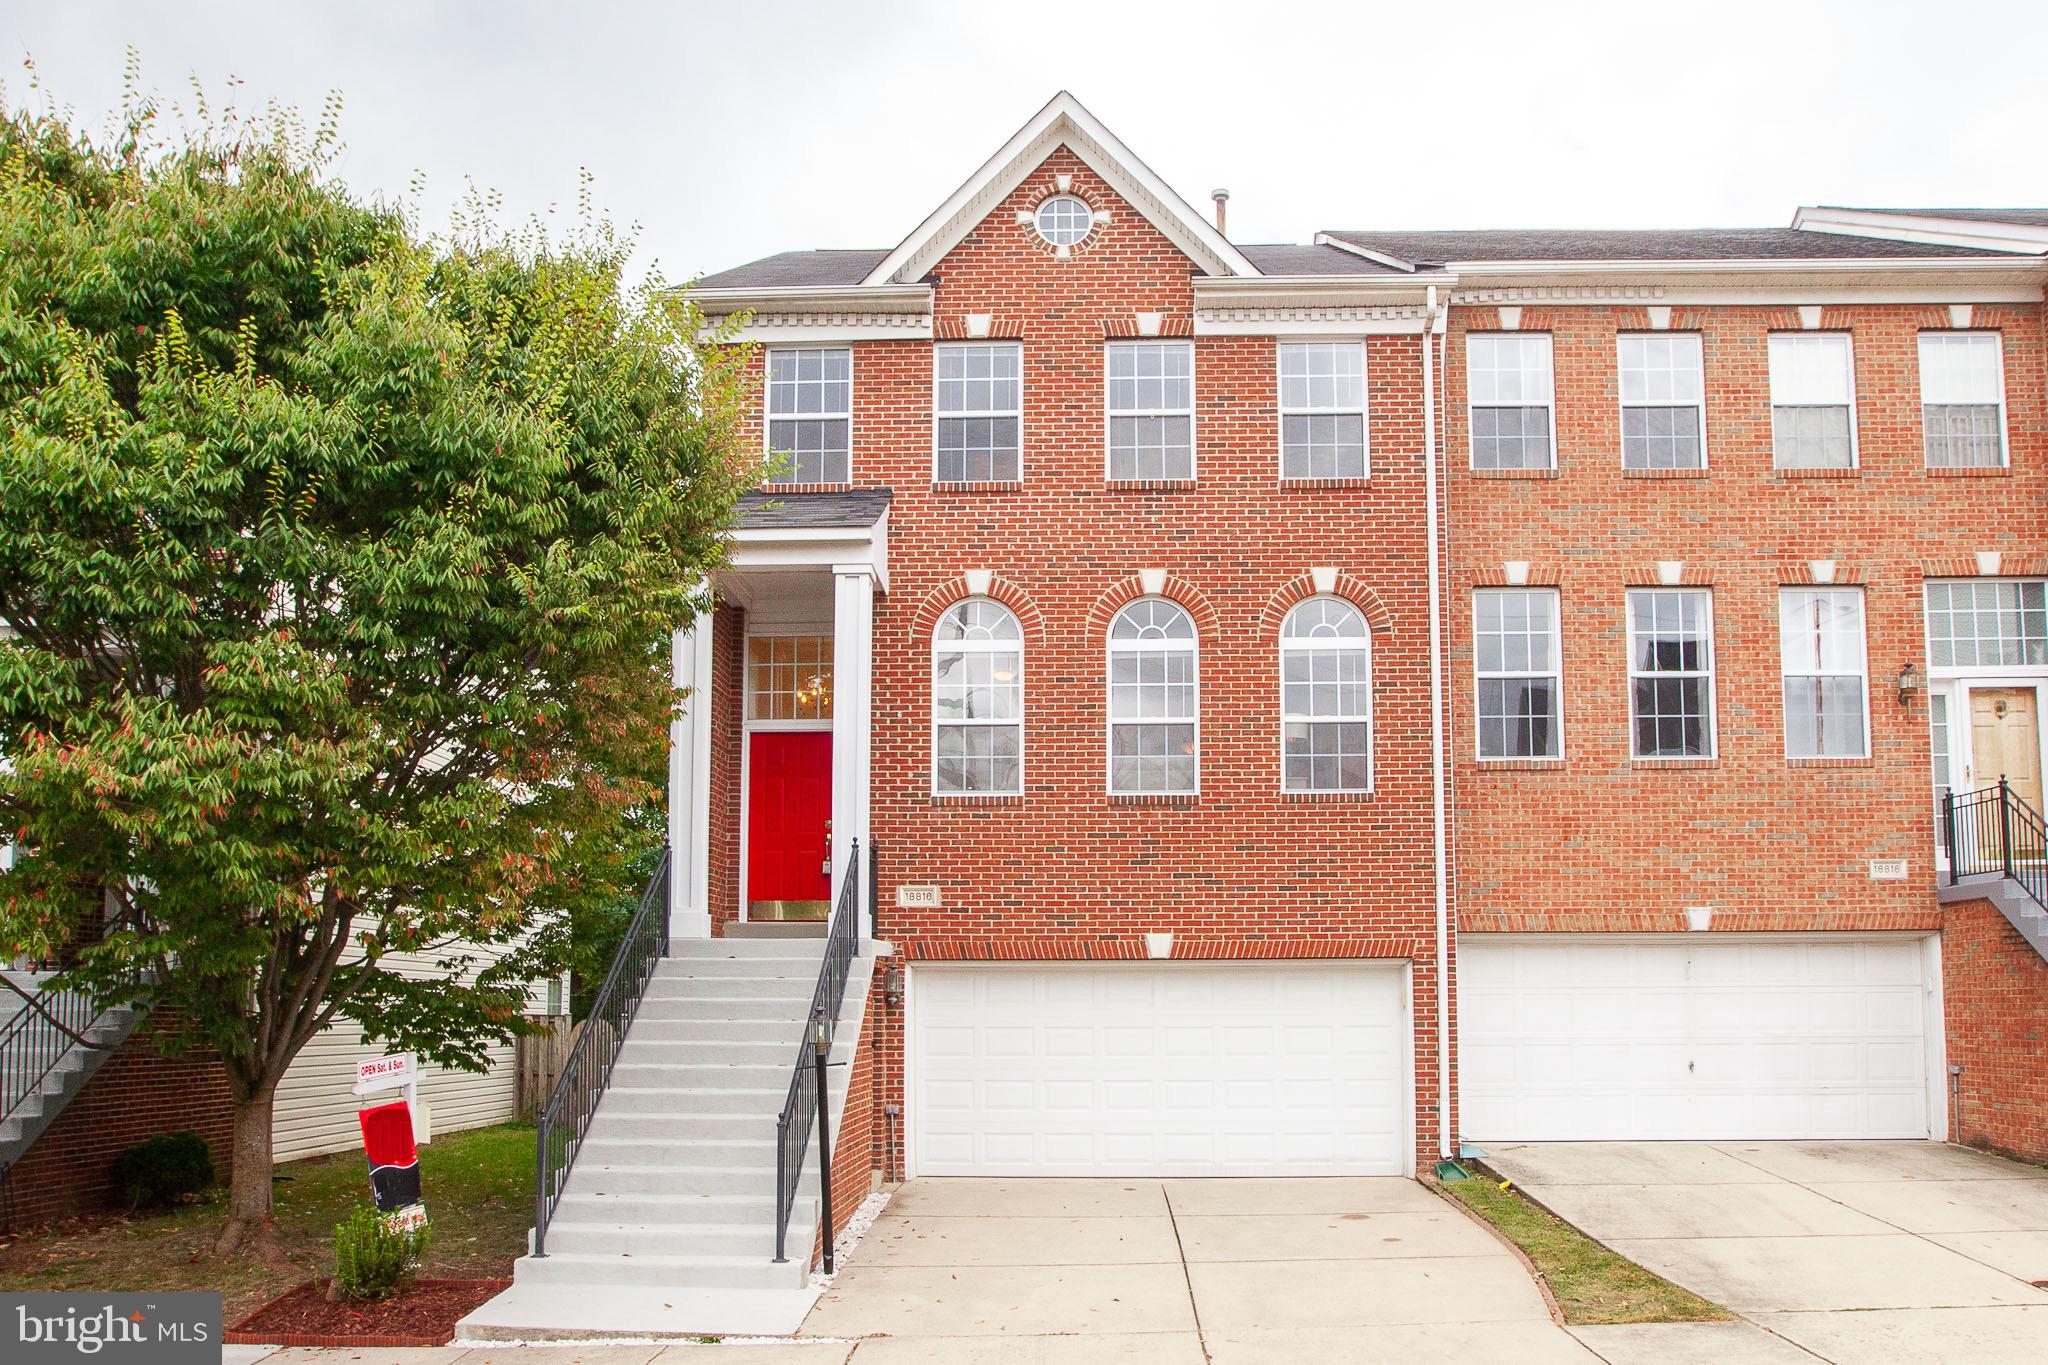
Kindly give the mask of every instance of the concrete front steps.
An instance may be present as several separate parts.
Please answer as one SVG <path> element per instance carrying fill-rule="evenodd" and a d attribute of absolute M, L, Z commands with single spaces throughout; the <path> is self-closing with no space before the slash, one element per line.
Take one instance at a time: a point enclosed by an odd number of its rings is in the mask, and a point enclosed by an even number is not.
<path fill-rule="evenodd" d="M 809 1151 L 786 1241 L 787 1261 L 773 1261 L 777 1126 L 826 945 L 818 938 L 679 940 L 651 981 L 547 1231 L 544 1254 L 517 1261 L 514 1286 L 458 1324 L 458 1341 L 530 1341 L 602 1337 L 794 1332 L 818 1294 L 808 1285 L 818 1217 L 815 1141 Z M 852 964 L 831 1057 L 831 1102 L 835 1132 L 843 1109 L 845 1079 L 857 1047 L 875 956 L 870 950 Z"/>
<path fill-rule="evenodd" d="M 56 1055 L 55 1064 L 21 1095 L 0 1097 L 0 1106 L 12 1101 L 0 1118 L 0 1171 L 17 1164 L 138 1025 L 140 1015 L 136 1010 L 120 1006 L 103 1011 L 84 1034 L 95 1045 L 88 1047 L 72 1042 L 47 1020 L 30 1017 L 12 1037 L 11 1048 L 20 1049 L 21 1056 L 0 1058 L 0 1070 L 12 1077 L 24 1077 L 40 1057 Z M 11 1023 L 29 1008 L 14 990 L 0 989 L 0 1023 Z M 42 992 L 47 974 L 10 971 L 4 973 L 13 984 L 32 995 Z"/>

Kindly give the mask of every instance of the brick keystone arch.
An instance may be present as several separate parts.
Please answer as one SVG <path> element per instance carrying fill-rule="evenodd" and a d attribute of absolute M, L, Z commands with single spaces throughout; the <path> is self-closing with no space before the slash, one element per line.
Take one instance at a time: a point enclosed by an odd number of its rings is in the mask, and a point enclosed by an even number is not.
<path fill-rule="evenodd" d="M 1157 596 L 1170 600 L 1187 610 L 1194 621 L 1198 634 L 1204 638 L 1211 638 L 1218 629 L 1218 617 L 1212 604 L 1191 582 L 1168 570 L 1156 592 L 1147 590 L 1144 574 L 1134 574 L 1116 583 L 1098 598 L 1088 614 L 1088 627 L 1091 638 L 1106 636 L 1112 618 L 1123 606 L 1142 597 Z"/>
<path fill-rule="evenodd" d="M 1375 637 L 1389 632 L 1393 626 L 1392 614 L 1377 593 L 1362 580 L 1340 571 L 1328 593 L 1317 589 L 1314 574 L 1305 573 L 1287 581 L 1270 594 L 1261 617 L 1262 639 L 1270 643 L 1278 640 L 1280 630 L 1287 613 L 1301 602 L 1317 596 L 1334 596 L 1348 601 L 1361 611 Z"/>
<path fill-rule="evenodd" d="M 986 592 L 978 592 L 969 574 L 963 573 L 942 582 L 925 595 L 911 619 L 908 629 L 913 641 L 929 642 L 942 613 L 958 602 L 977 596 L 984 596 L 1005 606 L 1015 614 L 1028 644 L 1041 645 L 1045 637 L 1045 621 L 1042 611 L 1020 586 L 998 574 L 990 574 Z"/>

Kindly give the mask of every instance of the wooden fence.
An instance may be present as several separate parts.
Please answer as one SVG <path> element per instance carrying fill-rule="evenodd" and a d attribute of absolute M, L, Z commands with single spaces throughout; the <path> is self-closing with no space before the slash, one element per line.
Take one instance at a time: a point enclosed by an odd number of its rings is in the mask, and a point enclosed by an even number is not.
<path fill-rule="evenodd" d="M 522 1121 L 532 1121 L 546 1102 L 559 1078 L 582 1025 L 572 1023 L 567 1015 L 547 1016 L 545 1032 L 518 1036 L 515 1047 L 518 1094 L 518 1113 Z"/>

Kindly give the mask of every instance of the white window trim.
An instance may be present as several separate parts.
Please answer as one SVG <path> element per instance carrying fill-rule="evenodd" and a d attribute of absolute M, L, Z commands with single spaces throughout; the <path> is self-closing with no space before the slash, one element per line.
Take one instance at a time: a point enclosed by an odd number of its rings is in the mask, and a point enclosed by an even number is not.
<path fill-rule="evenodd" d="M 1718 695 L 1714 621 L 1714 595 L 1709 587 L 1643 587 L 1626 588 L 1624 597 L 1627 655 L 1627 702 L 1630 757 L 1632 762 L 1700 762 L 1718 759 Z M 1635 684 L 1639 678 L 1682 678 L 1702 675 L 1706 681 L 1704 714 L 1708 741 L 1706 752 L 1696 755 L 1638 754 L 1635 749 L 1636 737 Z M 1638 593 L 1665 596 L 1692 594 L 1705 599 L 1705 613 L 1702 631 L 1705 668 L 1694 672 L 1640 672 L 1635 664 L 1637 636 L 1632 600 Z"/>
<path fill-rule="evenodd" d="M 1106 793 L 1114 797 L 1191 797 L 1200 795 L 1202 778 L 1202 697 L 1201 632 L 1192 612 L 1184 604 L 1162 594 L 1144 594 L 1120 606 L 1111 617 L 1105 639 L 1104 671 L 1102 677 L 1105 711 L 1104 776 Z M 1164 601 L 1187 616 L 1193 634 L 1184 647 L 1193 657 L 1193 706 L 1189 718 L 1116 720 L 1110 693 L 1113 686 L 1113 658 L 1119 652 L 1180 652 L 1184 643 L 1176 640 L 1138 640 L 1118 641 L 1114 634 L 1115 623 L 1124 613 L 1144 601 Z M 1113 737 L 1118 725 L 1168 725 L 1190 723 L 1194 732 L 1194 785 L 1186 790 L 1163 789 L 1119 790 L 1114 786 L 1114 760 Z"/>
<path fill-rule="evenodd" d="M 1194 482 L 1199 476 L 1199 437 L 1196 355 L 1193 339 L 1120 338 L 1104 345 L 1102 366 L 1103 440 L 1104 477 L 1106 483 Z M 1111 356 L 1115 350 L 1151 346 L 1179 346 L 1186 350 L 1189 360 L 1189 401 L 1186 409 L 1133 409 L 1121 411 L 1114 408 L 1111 399 Z M 1155 417 L 1185 416 L 1189 423 L 1189 465 L 1187 476 L 1152 480 L 1142 478 L 1120 479 L 1114 472 L 1113 442 L 1111 420 L 1117 417 Z"/>
<path fill-rule="evenodd" d="M 1025 479 L 1024 456 L 1025 444 L 1023 414 L 1026 399 L 1022 341 L 996 339 L 992 340 L 966 340 L 941 343 L 935 346 L 932 367 L 932 442 L 931 465 L 932 481 L 937 484 L 1023 483 Z M 939 405 L 939 378 L 938 352 L 950 349 L 1009 347 L 1018 357 L 1017 406 L 1012 410 L 945 412 Z M 1018 431 L 1017 472 L 1013 479 L 973 479 L 951 480 L 942 477 L 938 461 L 940 457 L 939 434 L 941 418 L 1015 417 Z"/>
<path fill-rule="evenodd" d="M 1316 337 L 1292 336 L 1278 338 L 1275 346 L 1276 412 L 1275 449 L 1279 480 L 1284 483 L 1317 482 L 1322 476 L 1289 476 L 1286 466 L 1285 417 L 1293 415 L 1350 415 L 1354 412 L 1361 417 L 1362 466 L 1359 473 L 1335 476 L 1341 479 L 1369 479 L 1372 474 L 1372 456 L 1371 383 L 1369 369 L 1369 349 L 1362 337 Z M 1284 354 L 1288 346 L 1357 345 L 1360 355 L 1361 401 L 1357 408 L 1288 407 L 1285 400 Z"/>
<path fill-rule="evenodd" d="M 763 415 L 761 433 L 763 452 L 771 458 L 777 454 L 772 441 L 772 424 L 778 417 L 784 420 L 836 418 L 841 414 L 776 414 L 773 410 L 773 358 L 776 354 L 809 351 L 844 350 L 848 357 L 848 389 L 847 410 L 843 415 L 847 425 L 847 470 L 845 479 L 823 481 L 832 484 L 852 484 L 855 466 L 856 438 L 854 414 L 857 373 L 856 348 L 851 344 L 818 343 L 769 347 L 764 354 L 762 376 Z M 788 484 L 766 483 L 763 488 L 802 486 L 802 481 L 792 480 Z"/>
<path fill-rule="evenodd" d="M 1921 328 L 1915 338 L 1916 381 L 1922 392 L 1920 409 L 1923 455 L 1923 467 L 1928 469 L 1981 468 L 2009 468 L 2011 455 L 2009 438 L 2006 373 L 2002 330 L 1994 328 Z M 1949 335 L 1987 335 L 1993 339 L 1997 388 L 1999 463 L 1994 466 L 1937 466 L 1931 463 L 1925 437 L 1924 410 L 1928 405 L 1924 397 L 1924 368 L 1921 364 L 1920 337 L 1930 334 Z"/>
<path fill-rule="evenodd" d="M 1848 389 L 1848 407 L 1850 470 L 1860 469 L 1860 419 L 1855 346 L 1853 332 L 1840 329 L 1815 332 L 1796 332 L 1780 329 L 1767 333 L 1766 350 L 1766 381 L 1770 382 L 1769 350 L 1771 339 L 1778 336 L 1795 337 L 1817 336 L 1839 338 L 1846 349 Z M 1830 466 L 1802 466 L 1782 464 L 1779 459 L 1775 431 L 1774 413 L 1780 407 L 1795 409 L 1829 405 L 1778 403 L 1774 389 L 1770 396 L 1769 408 L 1773 417 L 1772 470 L 1806 471 Z"/>
<path fill-rule="evenodd" d="M 1630 329 L 1616 332 L 1617 423 L 1618 455 L 1622 470 L 1632 473 L 1668 474 L 1678 472 L 1707 471 L 1710 467 L 1706 399 L 1705 352 L 1704 337 L 1701 333 L 1682 330 L 1651 332 Z M 1698 359 L 1699 400 L 1691 404 L 1671 403 L 1629 402 L 1623 394 L 1622 345 L 1630 338 L 1663 338 L 1689 335 L 1695 340 Z M 1633 466 L 1628 463 L 1627 450 L 1626 413 L 1630 408 L 1679 408 L 1692 406 L 1697 418 L 1700 458 L 1696 466 Z M 1555 356 L 1553 351 L 1552 367 L 1554 397 Z M 1553 462 L 1555 458 L 1555 442 L 1553 437 Z"/>
<path fill-rule="evenodd" d="M 1466 439 L 1469 470 L 1485 474 L 1507 473 L 1528 475 L 1548 471 L 1555 472 L 1560 468 L 1557 435 L 1556 368 L 1556 344 L 1553 332 L 1539 330 L 1527 332 L 1482 329 L 1468 332 L 1466 338 L 1465 372 L 1466 410 Z M 1548 369 L 1550 388 L 1546 400 L 1549 423 L 1549 463 L 1541 467 L 1479 466 L 1476 462 L 1476 444 L 1473 414 L 1478 408 L 1506 406 L 1499 404 L 1476 404 L 1472 397 L 1471 343 L 1474 337 L 1509 337 L 1544 338 L 1550 347 L 1550 364 Z"/>
<path fill-rule="evenodd" d="M 1373 632 L 1363 610 L 1354 601 L 1324 592 L 1302 600 L 1289 609 L 1282 621 L 1276 660 L 1279 688 L 1280 723 L 1278 732 L 1279 790 L 1284 795 L 1371 795 L 1375 789 L 1377 773 L 1376 754 L 1377 733 L 1374 718 L 1374 665 Z M 1287 711 L 1285 699 L 1285 658 L 1289 653 L 1346 650 L 1359 647 L 1365 654 L 1365 708 L 1363 714 L 1334 717 L 1293 716 Z M 1366 783 L 1359 787 L 1321 787 L 1289 788 L 1286 781 L 1286 731 L 1288 724 L 1344 724 L 1362 722 L 1366 725 Z M 1336 601 L 1356 612 L 1367 627 L 1360 643 L 1311 638 L 1288 638 L 1285 624 L 1298 610 L 1318 600 Z"/>
<path fill-rule="evenodd" d="M 1027 689 L 1026 678 L 1027 664 L 1021 618 L 1007 605 L 984 595 L 975 595 L 949 603 L 933 627 L 928 684 L 930 688 L 930 760 L 928 770 L 931 796 L 943 800 L 959 800 L 986 797 L 1017 797 L 1023 795 L 1025 787 Z M 937 709 L 937 664 L 941 653 L 962 653 L 1014 652 L 1018 659 L 1018 714 L 1015 720 L 940 720 Z M 1018 733 L 1017 786 L 1010 790 L 948 791 L 938 784 L 938 736 L 942 724 L 983 728 L 1014 725 Z M 980 640 L 940 642 L 937 633 L 948 615 L 963 604 L 985 600 L 1003 609 L 1018 626 L 1018 637 L 1013 641 Z"/>
<path fill-rule="evenodd" d="M 1812 584 L 1782 585 L 1779 591 L 1780 648 L 1780 706 L 1785 758 L 1798 761 L 1844 759 L 1868 759 L 1872 754 L 1867 593 L 1861 587 Z M 1790 750 L 1789 715 L 1785 714 L 1783 682 L 1791 678 L 1838 678 L 1853 675 L 1842 671 L 1794 671 L 1788 667 L 1782 635 L 1784 600 L 1787 593 L 1825 593 L 1854 594 L 1858 602 L 1858 630 L 1861 666 L 1854 674 L 1860 681 L 1862 694 L 1863 745 L 1860 752 L 1848 754 L 1793 754 Z"/>
<path fill-rule="evenodd" d="M 1535 762 L 1553 764 L 1562 763 L 1566 754 L 1561 587 L 1535 585 L 1531 586 L 1492 586 L 1475 589 L 1472 596 L 1473 648 L 1474 753 L 1477 761 L 1491 764 Z M 1522 672 L 1485 672 L 1480 669 L 1477 644 L 1479 633 L 1477 606 L 1482 593 L 1545 593 L 1552 598 L 1554 606 L 1553 620 L 1555 633 L 1552 642 L 1553 669 L 1546 673 Z M 1487 679 L 1547 677 L 1553 680 L 1557 709 L 1554 725 L 1556 736 L 1556 753 L 1552 755 L 1488 755 L 1483 752 L 1479 684 Z"/>

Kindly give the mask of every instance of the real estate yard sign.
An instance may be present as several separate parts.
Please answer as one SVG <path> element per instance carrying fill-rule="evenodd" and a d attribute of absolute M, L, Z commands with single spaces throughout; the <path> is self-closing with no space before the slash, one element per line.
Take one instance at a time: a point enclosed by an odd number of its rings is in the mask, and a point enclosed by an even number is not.
<path fill-rule="evenodd" d="M 358 1110 L 375 1207 L 391 1221 L 407 1228 L 427 1221 L 422 1198 L 414 1116 L 418 1070 L 414 1054 L 404 1053 L 359 1062 L 354 1090 L 359 1097 L 402 1088 L 406 1094 L 400 1099 Z"/>

